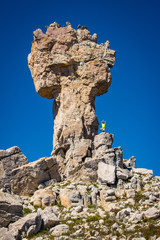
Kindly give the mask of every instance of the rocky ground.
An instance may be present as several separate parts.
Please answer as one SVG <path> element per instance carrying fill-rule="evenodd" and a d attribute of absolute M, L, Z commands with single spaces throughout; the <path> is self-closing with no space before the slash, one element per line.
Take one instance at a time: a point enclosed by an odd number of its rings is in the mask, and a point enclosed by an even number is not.
<path fill-rule="evenodd" d="M 130 177 L 126 180 L 119 179 L 117 186 L 113 185 L 102 184 L 99 180 L 92 184 L 87 184 L 82 181 L 77 183 L 66 181 L 53 183 L 47 186 L 43 184 L 39 184 L 38 188 L 33 195 L 19 196 L 9 192 L 3 187 L 0 192 L 0 214 L 1 218 L 0 239 L 4 240 L 21 239 L 25 240 L 29 239 L 42 240 L 53 239 L 57 240 L 68 239 L 117 239 L 115 240 L 130 239 L 145 239 L 160 240 L 160 177 L 153 177 L 152 170 L 133 168 L 130 173 Z"/>

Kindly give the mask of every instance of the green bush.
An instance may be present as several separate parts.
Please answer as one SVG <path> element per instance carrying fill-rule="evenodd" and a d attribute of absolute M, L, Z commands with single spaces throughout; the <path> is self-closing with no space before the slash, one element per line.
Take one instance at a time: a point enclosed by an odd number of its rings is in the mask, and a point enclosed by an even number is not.
<path fill-rule="evenodd" d="M 32 213 L 32 210 L 28 208 L 23 208 L 23 216 L 27 216 L 25 215 Z"/>

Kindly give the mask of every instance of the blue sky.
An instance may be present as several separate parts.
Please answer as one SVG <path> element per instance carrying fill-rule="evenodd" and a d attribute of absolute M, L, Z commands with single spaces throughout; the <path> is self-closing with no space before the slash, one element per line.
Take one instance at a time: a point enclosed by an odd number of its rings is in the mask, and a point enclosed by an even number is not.
<path fill-rule="evenodd" d="M 78 24 L 89 27 L 88 28 L 92 35 L 95 31 L 98 35 L 98 44 L 110 40 L 110 48 L 116 50 L 116 60 L 115 65 L 111 71 L 112 75 L 112 83 L 108 93 L 96 99 L 96 111 L 99 121 L 106 120 L 107 131 L 114 134 L 114 147 L 121 146 L 123 150 L 124 158 L 127 159 L 134 155 L 137 159 L 137 167 L 153 169 L 154 175 L 160 175 L 160 159 L 158 151 L 159 147 L 160 128 L 159 124 L 160 120 L 160 96 L 159 98 L 160 86 L 159 68 L 160 60 L 160 2 L 154 0 L 150 1 L 146 0 L 129 0 L 113 1 L 101 0 L 97 1 L 93 0 L 72 1 L 36 0 L 32 1 L 6 0 L 0 3 L 0 44 L 1 48 L 0 67 L 1 71 L 0 80 L 0 108 L 1 112 L 0 123 L 0 149 L 5 149 L 17 145 L 27 157 L 30 162 L 44 156 L 50 156 L 52 149 L 53 126 L 52 107 L 53 100 L 43 99 L 35 92 L 33 81 L 27 65 L 27 56 L 30 52 L 31 47 L 31 43 L 33 39 L 32 32 L 40 27 L 45 32 L 45 26 L 55 21 L 63 26 L 68 20 L 75 29 Z"/>

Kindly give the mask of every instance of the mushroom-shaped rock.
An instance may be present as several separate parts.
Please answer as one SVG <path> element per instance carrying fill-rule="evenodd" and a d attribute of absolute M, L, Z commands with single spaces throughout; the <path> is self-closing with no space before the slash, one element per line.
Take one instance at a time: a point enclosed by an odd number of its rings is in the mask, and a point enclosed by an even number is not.
<path fill-rule="evenodd" d="M 74 161 L 74 157 L 73 154 L 75 146 L 77 147 L 77 140 L 82 142 L 87 139 L 93 141 L 94 137 L 98 131 L 98 121 L 95 112 L 95 97 L 106 93 L 111 83 L 111 77 L 110 68 L 113 67 L 115 60 L 115 51 L 109 49 L 108 41 L 103 44 L 97 44 L 97 34 L 91 35 L 87 28 L 79 28 L 75 31 L 69 23 L 67 26 L 61 27 L 54 23 L 49 26 L 45 34 L 38 28 L 34 33 L 34 40 L 32 46 L 31 52 L 28 57 L 28 64 L 33 78 L 36 91 L 43 97 L 50 99 L 54 98 L 53 110 L 54 120 L 53 153 L 60 157 L 58 157 L 60 165 L 62 166 L 65 158 L 65 166 L 67 165 L 70 169 L 74 168 L 76 164 L 82 162 L 90 151 L 86 151 L 86 156 L 80 157 Z M 88 141 L 88 150 L 90 150 L 90 142 Z"/>

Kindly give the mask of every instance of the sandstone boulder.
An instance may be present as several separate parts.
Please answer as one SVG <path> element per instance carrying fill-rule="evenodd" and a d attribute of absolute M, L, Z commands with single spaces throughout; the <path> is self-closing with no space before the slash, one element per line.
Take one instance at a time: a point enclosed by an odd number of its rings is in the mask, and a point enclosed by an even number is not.
<path fill-rule="evenodd" d="M 131 211 L 131 209 L 130 208 L 126 208 L 124 209 L 123 209 L 117 213 L 116 218 L 120 219 L 124 219 L 125 217 L 130 215 Z"/>
<path fill-rule="evenodd" d="M 128 198 L 135 198 L 136 194 L 136 191 L 133 189 L 127 189 L 129 190 L 125 190 L 126 196 Z"/>
<path fill-rule="evenodd" d="M 14 195 L 8 194 L 10 193 L 5 193 L 1 191 L 0 192 L 0 227 L 7 227 L 9 224 L 14 222 L 21 218 L 23 215 L 23 207 L 22 202 L 21 202 L 19 197 Z"/>
<path fill-rule="evenodd" d="M 38 209 L 38 212 L 37 212 L 41 217 L 42 221 L 42 225 L 41 228 L 44 229 L 50 228 L 54 226 L 59 223 L 59 219 L 57 215 L 57 213 L 53 207 L 46 207 L 44 210 Z"/>
<path fill-rule="evenodd" d="M 114 184 L 116 179 L 115 170 L 116 170 L 115 166 L 110 165 L 103 162 L 99 162 L 98 167 L 98 178 L 102 183 L 113 184 Z"/>
<path fill-rule="evenodd" d="M 69 171 L 68 178 L 68 180 L 73 181 L 77 183 L 80 181 L 82 181 L 86 183 L 96 182 L 98 178 L 97 169 L 98 171 L 98 164 L 101 160 L 102 159 L 86 158 L 84 163 L 82 164 L 80 164 L 75 168 Z"/>
<path fill-rule="evenodd" d="M 54 236 L 58 236 L 56 237 L 66 234 L 69 230 L 69 226 L 65 224 L 60 224 L 56 226 L 49 231 L 51 231 L 51 235 Z"/>
<path fill-rule="evenodd" d="M 102 189 L 100 192 L 100 198 L 102 205 L 103 206 L 104 206 L 106 202 L 111 202 L 115 200 L 116 200 L 115 191 L 112 189 Z"/>
<path fill-rule="evenodd" d="M 118 179 L 120 179 L 127 180 L 131 175 L 128 169 L 119 168 L 119 166 L 116 170 L 116 175 Z"/>
<path fill-rule="evenodd" d="M 4 227 L 1 227 L 0 230 L 0 238 L 1 240 L 3 236 L 8 232 L 8 228 Z"/>
<path fill-rule="evenodd" d="M 130 166 L 130 167 L 135 168 L 136 168 L 136 158 L 137 157 L 133 156 L 132 157 L 131 156 L 129 160 Z"/>
<path fill-rule="evenodd" d="M 55 179 L 56 181 L 60 181 L 60 176 L 58 172 L 58 166 L 55 158 L 53 157 L 45 157 L 33 162 L 27 164 L 15 169 L 12 171 L 11 190 L 15 193 L 20 195 L 31 194 L 32 194 L 38 189 L 38 185 L 51 179 Z"/>
<path fill-rule="evenodd" d="M 40 207 L 52 206 L 54 203 L 55 205 L 56 199 L 56 194 L 50 189 L 42 189 L 35 191 L 35 192 L 33 196 L 33 204 Z"/>
<path fill-rule="evenodd" d="M 132 169 L 133 173 L 135 173 L 140 175 L 144 175 L 149 174 L 153 176 L 153 171 L 148 169 L 142 168 L 134 168 Z"/>
<path fill-rule="evenodd" d="M 114 138 L 113 134 L 103 132 L 95 136 L 94 141 L 95 157 L 95 158 L 99 157 L 97 158 L 103 158 L 107 150 L 111 148 L 113 143 L 113 138 Z"/>
<path fill-rule="evenodd" d="M 61 203 L 64 207 L 69 208 L 78 206 L 83 204 L 83 199 L 81 193 L 76 189 L 69 186 L 64 189 L 63 188 L 60 192 L 60 195 L 59 195 Z"/>
<path fill-rule="evenodd" d="M 11 175 L 12 170 L 23 165 L 27 164 L 28 162 L 27 158 L 24 155 L 19 148 L 20 147 L 15 146 L 5 150 L 0 150 L 0 188 L 9 188 L 10 190 L 10 181 L 12 176 Z"/>
<path fill-rule="evenodd" d="M 25 236 L 30 236 L 37 233 L 40 230 L 42 222 L 41 215 L 39 215 L 36 213 L 31 213 L 33 214 L 28 214 L 28 215 L 9 225 L 9 231 L 13 231 L 16 232 L 16 239 L 19 239 L 22 235 Z"/>
<path fill-rule="evenodd" d="M 155 219 L 159 217 L 160 217 L 160 210 L 154 207 L 152 207 L 150 208 L 144 212 L 145 217 L 149 219 Z"/>

